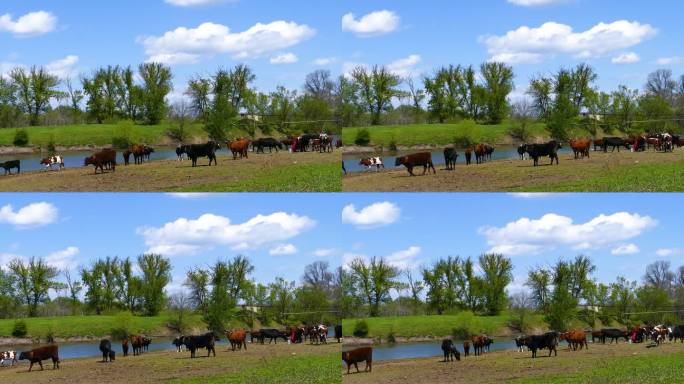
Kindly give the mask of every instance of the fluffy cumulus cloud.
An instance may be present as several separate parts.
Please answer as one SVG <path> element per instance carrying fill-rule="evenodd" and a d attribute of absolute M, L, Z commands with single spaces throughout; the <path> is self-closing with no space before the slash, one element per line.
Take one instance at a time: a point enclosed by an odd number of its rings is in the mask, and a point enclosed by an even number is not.
<path fill-rule="evenodd" d="M 418 266 L 419 263 L 417 258 L 421 253 L 421 248 L 417 246 L 412 246 L 406 249 L 398 251 L 391 254 L 386 257 L 386 261 L 391 265 L 397 268 L 402 269 L 412 269 Z"/>
<path fill-rule="evenodd" d="M 316 31 L 308 26 L 286 21 L 276 21 L 266 24 L 258 23 L 243 32 L 233 32 L 227 26 L 210 22 L 204 23 L 195 28 L 179 27 L 160 36 L 150 36 L 138 38 L 138 42 L 142 44 L 148 57 L 147 60 L 170 64 L 195 63 L 204 57 L 211 57 L 218 54 L 227 54 L 236 59 L 247 59 L 259 57 L 297 45 L 315 35 Z"/>
<path fill-rule="evenodd" d="M 15 20 L 10 14 L 5 14 L 0 17 L 0 33 L 2 31 L 11 33 L 14 37 L 31 37 L 45 34 L 51 32 L 56 28 L 58 18 L 51 13 L 44 11 L 38 11 L 36 12 L 31 12 L 19 17 Z"/>
<path fill-rule="evenodd" d="M 0 208 L 0 224 L 9 224 L 19 229 L 24 229 L 38 227 L 48 225 L 54 222 L 58 219 L 58 209 L 52 204 L 45 202 L 40 202 L 27 205 L 15 211 L 14 207 L 8 204 Z"/>
<path fill-rule="evenodd" d="M 507 0 L 507 2 L 515 5 L 528 7 L 532 7 L 552 5 L 556 4 L 567 3 L 569 0 Z"/>
<path fill-rule="evenodd" d="M 575 32 L 571 26 L 555 22 L 548 22 L 538 27 L 522 26 L 501 36 L 481 36 L 480 41 L 486 45 L 492 60 L 510 63 L 536 63 L 560 54 L 567 54 L 577 58 L 584 59 L 603 56 L 632 47 L 657 34 L 657 30 L 650 25 L 633 21 L 620 20 L 610 23 L 600 23 L 585 31 Z"/>
<path fill-rule="evenodd" d="M 141 227 L 136 232 L 143 237 L 149 252 L 162 254 L 171 256 L 176 255 L 193 254 L 204 249 L 209 249 L 219 246 L 227 246 L 235 250 L 251 249 L 274 244 L 296 237 L 315 226 L 316 222 L 308 217 L 279 212 L 268 215 L 258 215 L 242 223 L 232 223 L 229 218 L 212 214 L 205 214 L 196 219 L 179 218 L 160 227 Z"/>
<path fill-rule="evenodd" d="M 327 257 L 332 255 L 337 251 L 334 249 L 327 248 L 324 248 L 320 249 L 316 249 L 313 253 L 315 256 L 320 257 Z"/>
<path fill-rule="evenodd" d="M 631 244 L 623 244 L 616 247 L 611 250 L 611 254 L 616 255 L 630 255 L 639 253 L 640 250 L 637 245 L 633 244 L 629 243 Z"/>
<path fill-rule="evenodd" d="M 318 58 L 314 60 L 314 64 L 318 66 L 327 66 L 333 64 L 337 59 L 333 57 L 327 57 L 325 58 Z"/>
<path fill-rule="evenodd" d="M 400 22 L 400 17 L 394 12 L 386 10 L 381 10 L 370 13 L 363 16 L 358 20 L 353 13 L 348 13 L 343 16 L 342 21 L 342 29 L 353 33 L 361 37 L 368 37 L 386 34 L 393 32 L 399 28 Z"/>
<path fill-rule="evenodd" d="M 619 55 L 612 58 L 612 63 L 617 64 L 626 64 L 635 63 L 640 61 L 640 56 L 637 54 L 633 52 L 629 52 L 627 53 L 623 53 Z"/>
<path fill-rule="evenodd" d="M 269 254 L 272 255 L 278 256 L 279 255 L 290 255 L 294 254 L 298 252 L 298 249 L 292 244 L 279 244 L 269 250 Z"/>
<path fill-rule="evenodd" d="M 679 255 L 684 254 L 684 250 L 683 249 L 675 248 L 662 248 L 660 249 L 659 249 L 655 252 L 657 256 L 664 257 L 675 256 Z"/>
<path fill-rule="evenodd" d="M 286 54 L 282 54 L 272 57 L 271 56 L 270 63 L 273 64 L 292 64 L 298 62 L 298 56 L 292 53 L 284 53 Z"/>
<path fill-rule="evenodd" d="M 356 209 L 355 205 L 351 204 L 344 207 L 342 211 L 342 222 L 352 224 L 361 229 L 369 229 L 392 224 L 399 220 L 401 210 L 396 204 L 389 202 L 379 202 L 365 207 L 360 210 Z"/>
<path fill-rule="evenodd" d="M 388 70 L 394 74 L 403 78 L 412 77 L 418 75 L 416 67 L 421 61 L 421 55 L 413 54 L 405 58 L 399 59 L 387 65 Z"/>
<path fill-rule="evenodd" d="M 56 60 L 49 63 L 45 66 L 46 70 L 50 73 L 62 79 L 66 79 L 67 77 L 76 78 L 79 76 L 79 71 L 77 67 L 79 61 L 79 57 L 75 55 L 69 55 L 64 58 Z"/>
<path fill-rule="evenodd" d="M 684 60 L 680 57 L 675 56 L 671 57 L 666 57 L 658 58 L 655 62 L 659 65 L 667 65 L 678 64 L 684 62 Z"/>
<path fill-rule="evenodd" d="M 61 270 L 68 269 L 72 269 L 76 267 L 78 263 L 74 257 L 81 252 L 79 248 L 74 246 L 70 246 L 65 249 L 53 252 L 47 255 L 45 258 L 46 263 Z"/>
<path fill-rule="evenodd" d="M 206 6 L 211 5 L 228 2 L 228 0 L 165 0 L 165 2 L 169 4 L 174 6 L 185 7 L 189 7 Z"/>
<path fill-rule="evenodd" d="M 573 219 L 569 217 L 555 214 L 547 214 L 538 219 L 522 218 L 516 221 L 508 223 L 502 227 L 485 227 L 479 229 L 479 233 L 485 237 L 491 252 L 513 255 L 533 254 L 560 246 L 568 246 L 577 250 L 612 246 L 616 246 L 629 239 L 639 236 L 645 231 L 657 225 L 657 221 L 648 216 L 623 212 L 619 212 L 611 215 L 602 214 L 584 223 L 574 223 Z"/>

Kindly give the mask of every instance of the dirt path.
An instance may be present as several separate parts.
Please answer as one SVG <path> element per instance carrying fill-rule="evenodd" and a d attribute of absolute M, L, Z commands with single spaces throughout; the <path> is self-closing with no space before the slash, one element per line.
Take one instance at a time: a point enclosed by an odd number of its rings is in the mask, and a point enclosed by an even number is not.
<path fill-rule="evenodd" d="M 589 350 L 572 352 L 566 349 L 566 343 L 559 347 L 558 356 L 548 358 L 548 350 L 541 350 L 537 359 L 531 359 L 530 352 L 502 351 L 492 352 L 484 356 L 461 358 L 461 362 L 445 363 L 441 362 L 441 357 L 375 362 L 371 373 L 363 373 L 364 363 L 359 364 L 361 373 L 346 375 L 346 366 L 343 370 L 343 384 L 361 383 L 368 384 L 385 383 L 389 384 L 404 383 L 478 383 L 485 382 L 494 383 L 521 378 L 532 378 L 560 373 L 577 373 L 603 366 L 610 360 L 622 357 L 644 355 L 658 357 L 669 353 L 684 352 L 684 344 L 667 343 L 657 348 L 646 348 L 645 344 L 594 345 L 590 343 Z M 439 352 L 439 345 L 435 343 L 435 347 Z"/>
<path fill-rule="evenodd" d="M 583 180 L 592 177 L 599 177 L 608 175 L 615 170 L 638 164 L 664 164 L 684 161 L 684 150 L 678 150 L 673 153 L 656 153 L 652 152 L 638 153 L 622 152 L 610 153 L 592 152 L 589 159 L 575 160 L 572 155 L 561 156 L 559 166 L 548 166 L 548 158 L 541 160 L 543 166 L 533 167 L 532 161 L 508 160 L 493 161 L 482 165 L 465 166 L 460 158 L 455 171 L 445 171 L 443 167 L 437 167 L 437 175 L 411 177 L 404 168 L 377 173 L 370 172 L 350 175 L 343 178 L 342 189 L 346 192 L 431 192 L 454 191 L 473 192 L 514 191 L 522 189 L 557 185 L 563 183 Z M 422 173 L 422 167 L 417 173 Z"/>
<path fill-rule="evenodd" d="M 51 361 L 42 362 L 46 370 L 42 371 L 36 364 L 33 372 L 28 373 L 28 364 L 24 362 L 18 366 L 0 368 L 0 383 L 29 383 L 33 384 L 46 383 L 84 384 L 89 383 L 105 384 L 110 383 L 161 383 L 172 379 L 225 374 L 253 368 L 271 359 L 283 359 L 293 356 L 317 355 L 339 351 L 339 344 L 332 344 L 318 346 L 306 344 L 291 345 L 280 343 L 276 345 L 258 345 L 248 344 L 247 351 L 231 351 L 222 346 L 217 348 L 217 357 L 207 358 L 204 350 L 198 353 L 202 358 L 190 359 L 189 352 L 179 353 L 171 351 L 145 353 L 140 356 L 117 357 L 114 363 L 101 363 L 98 357 L 62 361 L 60 370 L 53 370 Z"/>
<path fill-rule="evenodd" d="M 57 172 L 35 172 L 4 177 L 0 175 L 0 191 L 65 192 L 141 192 L 172 191 L 190 189 L 200 186 L 208 191 L 220 190 L 233 184 L 259 178 L 282 169 L 298 173 L 298 168 L 303 170 L 308 166 L 314 166 L 322 164 L 339 164 L 341 155 L 339 151 L 333 154 L 307 153 L 292 154 L 284 152 L 261 155 L 252 155 L 246 160 L 233 161 L 231 156 L 223 155 L 218 157 L 218 166 L 207 167 L 207 158 L 199 159 L 197 168 L 192 168 L 190 161 L 179 162 L 171 160 L 155 161 L 140 165 L 118 166 L 115 172 L 94 175 L 94 167 L 84 167 Z M 339 180 L 339 172 L 336 168 L 329 177 Z"/>

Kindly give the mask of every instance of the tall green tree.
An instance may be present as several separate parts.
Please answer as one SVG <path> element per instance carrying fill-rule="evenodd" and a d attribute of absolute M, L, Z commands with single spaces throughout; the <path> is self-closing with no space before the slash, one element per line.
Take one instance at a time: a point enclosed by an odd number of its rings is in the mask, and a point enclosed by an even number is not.
<path fill-rule="evenodd" d="M 360 66 L 352 71 L 351 75 L 357 86 L 359 97 L 363 104 L 365 109 L 370 115 L 372 125 L 380 125 L 382 113 L 388 110 L 391 106 L 392 99 L 403 94 L 398 87 L 401 83 L 400 77 L 393 73 L 383 66 L 375 66 L 370 70 L 364 67 Z"/>
<path fill-rule="evenodd" d="M 9 75 L 17 91 L 18 95 L 17 101 L 20 108 L 29 115 L 29 119 L 30 125 L 35 126 L 40 124 L 39 116 L 50 108 L 50 101 L 60 97 L 64 94 L 58 88 L 60 82 L 57 76 L 50 74 L 44 67 L 32 66 L 28 72 L 24 68 L 18 67 L 13 69 Z"/>
<path fill-rule="evenodd" d="M 20 259 L 13 259 L 8 266 L 9 270 L 13 275 L 17 285 L 17 290 L 21 295 L 28 309 L 28 313 L 29 317 L 33 317 L 38 316 L 38 305 L 49 299 L 48 294 L 49 290 L 57 287 L 58 283 L 56 279 L 59 273 L 56 268 L 47 264 L 44 259 L 33 257 L 26 262 Z"/>
<path fill-rule="evenodd" d="M 390 299 L 390 290 L 401 286 L 398 279 L 400 272 L 397 268 L 388 264 L 386 259 L 374 257 L 368 262 L 360 258 L 354 260 L 350 266 L 352 277 L 357 288 L 362 295 L 366 305 L 368 305 L 369 315 L 376 318 L 380 313 L 380 305 Z"/>
<path fill-rule="evenodd" d="M 190 299 L 195 308 L 201 311 L 203 315 L 207 314 L 208 307 L 210 275 L 208 271 L 200 268 L 188 271 L 186 275 L 186 280 L 184 284 L 190 291 Z"/>
<path fill-rule="evenodd" d="M 484 282 L 481 287 L 483 294 L 484 307 L 487 313 L 491 315 L 497 315 L 506 308 L 507 302 L 506 288 L 513 279 L 512 273 L 513 267 L 511 260 L 500 254 L 485 254 L 479 257 L 479 262 L 483 272 L 483 278 Z"/>
<path fill-rule="evenodd" d="M 171 280 L 171 265 L 169 260 L 158 254 L 143 254 L 138 259 L 138 265 L 142 273 L 140 291 L 143 313 L 148 316 L 155 316 L 159 314 L 166 304 L 166 298 L 164 289 Z"/>
<path fill-rule="evenodd" d="M 496 124 L 500 123 L 508 114 L 510 108 L 508 102 L 508 97 L 515 87 L 513 81 L 514 77 L 513 68 L 501 62 L 488 62 L 482 64 L 480 69 L 484 82 L 484 86 L 486 93 L 485 103 L 487 116 L 490 122 Z"/>
<path fill-rule="evenodd" d="M 166 96 L 172 91 L 172 80 L 173 76 L 170 68 L 160 63 L 144 63 L 139 66 L 139 74 L 142 79 L 143 83 L 140 94 L 142 114 L 146 122 L 151 125 L 159 124 L 166 115 L 168 108 L 166 101 Z"/>

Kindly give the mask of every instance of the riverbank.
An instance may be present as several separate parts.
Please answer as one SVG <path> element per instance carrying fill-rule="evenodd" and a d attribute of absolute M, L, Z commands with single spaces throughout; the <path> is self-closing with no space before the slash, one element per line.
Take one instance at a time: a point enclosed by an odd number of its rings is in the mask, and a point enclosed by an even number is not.
<path fill-rule="evenodd" d="M 98 382 L 103 384 L 114 383 L 200 383 L 204 384 L 223 383 L 241 383 L 250 382 L 267 384 L 276 383 L 297 383 L 301 382 L 326 384 L 340 381 L 339 366 L 339 344 L 320 345 L 279 343 L 275 345 L 262 345 L 248 343 L 246 350 L 232 352 L 224 346 L 217 347 L 216 356 L 207 358 L 205 350 L 201 349 L 198 353 L 199 358 L 191 359 L 189 352 L 177 353 L 172 350 L 125 357 L 117 355 L 116 361 L 112 363 L 101 363 L 99 358 L 68 359 L 61 362 L 59 370 L 52 370 L 52 364 L 48 361 L 44 362 L 45 370 L 41 371 L 35 366 L 33 372 L 28 373 L 28 364 L 24 362 L 12 368 L 6 367 L 0 368 L 0 382 L 8 382 L 20 384 L 58 383 L 79 384 Z"/>
<path fill-rule="evenodd" d="M 342 368 L 343 377 L 342 382 L 346 384 L 364 383 L 385 384 L 420 382 L 430 383 L 435 382 L 462 383 L 485 382 L 528 383 L 632 383 L 669 383 L 680 382 L 681 371 L 684 367 L 684 344 L 666 343 L 656 348 L 647 348 L 647 344 L 632 344 L 604 345 L 590 343 L 588 350 L 576 351 L 568 350 L 565 343 L 559 346 L 558 357 L 547 357 L 548 350 L 540 350 L 538 359 L 531 359 L 531 352 L 503 351 L 492 352 L 482 356 L 461 357 L 461 362 L 443 363 L 441 357 L 410 359 L 374 362 L 372 373 L 346 374 L 346 367 Z M 441 355 L 438 344 L 435 344 L 436 355 Z M 362 372 L 365 363 L 359 363 Z"/>
<path fill-rule="evenodd" d="M 351 174 L 343 178 L 342 187 L 344 192 L 519 192 L 621 192 L 625 191 L 638 192 L 684 192 L 684 150 L 678 149 L 674 153 L 644 152 L 635 153 L 622 151 L 618 153 L 591 152 L 588 159 L 575 160 L 572 155 L 560 155 L 560 165 L 548 166 L 548 159 L 542 159 L 539 167 L 533 167 L 532 160 L 496 160 L 480 165 L 465 166 L 461 157 L 455 171 L 445 171 L 442 167 L 438 167 L 436 175 L 431 174 L 424 176 L 410 177 L 404 168 L 389 168 L 385 171 Z M 418 169 L 416 174 L 421 175 L 423 169 Z"/>
<path fill-rule="evenodd" d="M 200 159 L 196 168 L 192 167 L 190 161 L 161 160 L 148 162 L 142 165 L 117 166 L 116 172 L 111 172 L 94 174 L 94 167 L 83 167 L 56 172 L 35 172 L 26 174 L 7 176 L 0 176 L 0 191 L 65 192 L 245 192 L 333 192 L 341 190 L 339 151 L 332 153 L 290 153 L 282 151 L 278 153 L 253 155 L 246 159 L 234 161 L 232 157 L 224 153 L 218 156 L 218 166 L 206 166 L 208 160 Z"/>

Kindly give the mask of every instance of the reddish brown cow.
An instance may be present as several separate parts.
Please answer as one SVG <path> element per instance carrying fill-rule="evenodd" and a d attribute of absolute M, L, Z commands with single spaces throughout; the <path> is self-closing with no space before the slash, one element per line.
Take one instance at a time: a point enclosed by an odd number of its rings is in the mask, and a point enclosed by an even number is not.
<path fill-rule="evenodd" d="M 436 174 L 436 172 L 432 159 L 431 153 L 427 152 L 422 152 L 424 153 L 419 153 L 396 158 L 395 162 L 395 166 L 404 165 L 408 171 L 411 176 L 415 176 L 413 173 L 413 168 L 417 166 L 423 166 L 424 170 L 423 175 L 431 168 L 434 174 Z"/>
<path fill-rule="evenodd" d="M 236 346 L 238 350 L 242 349 L 242 346 L 244 346 L 244 349 L 247 350 L 246 341 L 246 330 L 232 330 L 225 333 L 231 345 L 232 351 L 236 351 Z"/>
<path fill-rule="evenodd" d="M 567 332 L 561 333 L 559 338 L 562 342 L 564 340 L 568 341 L 568 349 L 572 348 L 574 352 L 579 348 L 580 350 L 585 347 L 588 349 L 588 346 L 586 338 L 586 333 L 582 330 L 572 330 Z"/>
<path fill-rule="evenodd" d="M 143 340 L 143 336 L 131 336 L 130 338 L 132 349 L 133 347 L 133 354 L 134 356 L 139 355 L 142 353 Z"/>
<path fill-rule="evenodd" d="M 570 140 L 570 145 L 574 153 L 575 159 L 583 158 L 586 157 L 590 157 L 589 152 L 592 143 L 590 139 L 577 139 L 575 140 Z"/>
<path fill-rule="evenodd" d="M 42 360 L 52 359 L 53 363 L 53 369 L 59 369 L 59 364 L 58 345 L 51 345 L 47 346 L 36 348 L 30 351 L 21 352 L 18 360 L 29 360 L 30 364 L 29 371 L 30 373 L 34 364 L 34 363 L 38 363 L 43 371 Z"/>
<path fill-rule="evenodd" d="M 477 164 L 481 164 L 485 162 L 487 154 L 487 150 L 484 144 L 477 144 L 474 149 L 474 150 L 476 157 L 476 162 Z"/>
<path fill-rule="evenodd" d="M 342 352 L 342 359 L 347 365 L 348 370 L 347 374 L 349 374 L 351 365 L 354 364 L 358 373 L 360 372 L 358 368 L 358 363 L 364 361 L 366 362 L 366 366 L 364 372 L 372 372 L 372 347 L 362 347 L 346 352 Z"/>
<path fill-rule="evenodd" d="M 604 140 L 602 139 L 596 139 L 594 140 L 593 141 L 594 151 L 595 151 L 599 150 L 596 148 L 600 148 L 602 149 L 604 144 Z"/>
<path fill-rule="evenodd" d="M 142 164 L 144 160 L 145 152 L 145 146 L 136 144 L 132 146 L 131 150 L 130 150 L 134 157 L 134 161 L 136 165 L 138 164 Z"/>
<path fill-rule="evenodd" d="M 484 351 L 484 349 L 486 341 L 486 336 L 473 336 L 472 335 L 471 340 L 474 350 L 475 356 L 481 355 Z"/>
<path fill-rule="evenodd" d="M 125 166 L 128 166 L 130 161 L 130 157 L 132 153 L 130 150 L 125 150 L 122 155 L 123 155 L 124 163 Z"/>
<path fill-rule="evenodd" d="M 466 340 L 466 341 L 463 342 L 464 354 L 465 357 L 469 356 L 470 344 L 470 342 Z"/>
<path fill-rule="evenodd" d="M 336 142 L 335 147 L 339 149 L 340 148 L 343 146 L 341 138 L 340 140 L 339 138 Z"/>
<path fill-rule="evenodd" d="M 122 347 L 123 355 L 125 358 L 128 354 L 129 346 L 129 340 L 127 339 L 123 339 L 122 342 Z"/>
<path fill-rule="evenodd" d="M 85 158 L 84 166 L 93 165 L 95 166 L 95 172 L 96 174 L 99 167 L 103 174 L 105 166 L 110 167 L 112 171 L 115 171 L 116 161 L 116 151 L 111 149 L 105 149 L 89 157 Z"/>
<path fill-rule="evenodd" d="M 239 139 L 237 140 L 225 142 L 231 151 L 233 155 L 234 160 L 238 160 L 237 159 L 238 154 L 242 158 L 248 158 L 248 152 L 249 146 L 251 142 L 247 139 Z"/>
<path fill-rule="evenodd" d="M 473 149 L 471 148 L 467 148 L 466 147 L 465 152 L 466 165 L 470 165 L 471 163 Z"/>

